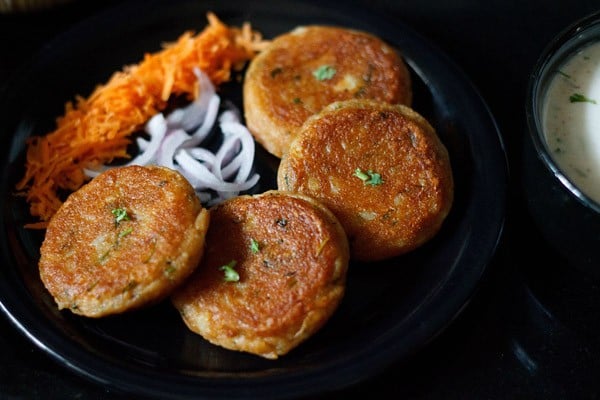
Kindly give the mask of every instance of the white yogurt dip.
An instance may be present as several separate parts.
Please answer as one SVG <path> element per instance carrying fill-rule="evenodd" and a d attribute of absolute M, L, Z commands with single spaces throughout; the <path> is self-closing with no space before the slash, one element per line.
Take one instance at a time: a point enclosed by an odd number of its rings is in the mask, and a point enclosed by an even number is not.
<path fill-rule="evenodd" d="M 583 48 L 567 60 L 559 69 L 550 84 L 544 101 L 542 114 L 543 128 L 546 141 L 552 157 L 566 176 L 587 196 L 600 203 L 600 42 Z"/>

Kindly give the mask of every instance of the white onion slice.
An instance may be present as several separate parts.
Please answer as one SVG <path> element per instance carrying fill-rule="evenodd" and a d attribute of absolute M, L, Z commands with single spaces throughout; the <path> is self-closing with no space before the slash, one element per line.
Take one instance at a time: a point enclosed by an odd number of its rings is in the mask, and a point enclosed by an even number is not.
<path fill-rule="evenodd" d="M 145 129 L 150 139 L 137 138 L 137 143 L 140 153 L 124 165 L 161 165 L 178 171 L 183 174 L 194 188 L 202 203 L 211 206 L 252 188 L 258 183 L 260 176 L 256 173 L 251 175 L 255 152 L 254 141 L 249 131 L 240 121 L 240 113 L 233 104 L 227 103 L 227 108 L 219 116 L 220 98 L 216 93 L 214 86 L 206 74 L 196 68 L 195 73 L 198 78 L 199 94 L 197 99 L 185 107 L 174 110 L 166 117 L 161 113 L 156 114 L 146 123 Z M 201 145 L 214 126 L 218 118 L 222 143 L 215 153 Z M 94 177 L 104 170 L 116 166 L 103 166 L 98 170 L 84 170 L 87 176 Z"/>
<path fill-rule="evenodd" d="M 220 97 L 217 95 L 213 95 L 213 96 L 208 103 L 204 121 L 196 130 L 192 135 L 189 141 L 186 145 L 188 147 L 193 147 L 199 145 L 206 137 L 210 132 L 213 126 L 217 116 L 220 104 Z"/>
<path fill-rule="evenodd" d="M 205 119 L 208 107 L 208 103 L 214 98 L 215 93 L 215 88 L 208 76 L 197 68 L 195 68 L 194 73 L 198 79 L 199 94 L 195 101 L 194 101 L 185 107 L 174 110 L 167 118 L 167 122 L 170 127 L 181 128 L 187 131 L 192 130 L 200 125 Z"/>
<path fill-rule="evenodd" d="M 166 122 L 163 115 L 159 113 L 151 118 L 146 125 L 146 132 L 150 135 L 150 139 L 143 151 L 142 151 L 127 164 L 131 165 L 146 165 L 152 162 L 155 158 L 163 140 L 167 132 Z"/>
<path fill-rule="evenodd" d="M 242 153 L 244 158 L 237 175 L 234 181 L 240 183 L 248 179 L 252 168 L 255 150 L 254 147 L 254 141 L 250 133 L 246 127 L 240 123 L 230 122 L 222 122 L 220 125 L 222 130 L 225 134 L 234 135 L 240 142 L 242 147 L 246 151 Z"/>
<path fill-rule="evenodd" d="M 200 188 L 206 188 L 214 190 L 218 192 L 237 192 L 250 189 L 258 182 L 258 175 L 256 174 L 249 180 L 242 184 L 227 182 L 217 177 L 207 168 L 196 160 L 191 157 L 188 153 L 184 151 L 179 151 L 175 158 L 179 164 L 180 172 L 189 179 L 193 186 L 195 185 Z"/>
<path fill-rule="evenodd" d="M 215 154 L 209 150 L 204 148 L 198 147 L 188 148 L 185 149 L 188 154 L 197 160 L 202 162 L 210 168 L 214 165 L 216 158 Z"/>

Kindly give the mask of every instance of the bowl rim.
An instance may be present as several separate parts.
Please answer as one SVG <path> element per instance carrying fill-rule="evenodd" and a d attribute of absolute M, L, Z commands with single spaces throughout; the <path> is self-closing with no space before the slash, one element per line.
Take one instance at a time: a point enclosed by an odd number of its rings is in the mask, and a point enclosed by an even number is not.
<path fill-rule="evenodd" d="M 550 67 L 569 57 L 574 51 L 596 42 L 600 42 L 600 10 L 581 18 L 570 24 L 553 37 L 543 50 L 535 63 L 527 85 L 525 110 L 528 129 L 531 138 L 537 155 L 544 165 L 577 200 L 584 206 L 600 214 L 600 203 L 583 192 L 568 176 L 553 158 L 546 142 L 541 124 L 541 109 L 544 98 L 544 84 L 550 81 L 554 74 Z M 598 33 L 590 39 L 582 34 L 596 28 Z M 565 58 L 559 56 L 566 53 Z"/>

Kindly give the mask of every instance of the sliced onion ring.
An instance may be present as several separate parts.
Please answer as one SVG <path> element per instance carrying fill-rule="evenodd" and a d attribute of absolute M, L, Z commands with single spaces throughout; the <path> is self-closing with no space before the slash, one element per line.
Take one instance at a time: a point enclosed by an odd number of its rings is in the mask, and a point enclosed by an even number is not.
<path fill-rule="evenodd" d="M 227 103 L 227 108 L 219 116 L 220 99 L 206 74 L 196 68 L 195 72 L 198 78 L 199 96 L 194 102 L 182 108 L 175 109 L 166 117 L 161 113 L 156 114 L 145 124 L 145 130 L 149 136 L 149 140 L 138 138 L 137 143 L 141 152 L 124 165 L 160 165 L 177 170 L 184 175 L 192 185 L 203 204 L 210 206 L 237 195 L 241 192 L 249 190 L 257 184 L 260 178 L 258 174 L 251 174 L 255 152 L 254 141 L 248 129 L 240 122 L 239 112 L 232 104 Z M 222 144 L 214 153 L 201 145 L 214 127 L 218 115 Z M 84 170 L 87 176 L 94 177 L 104 170 L 117 167 L 106 165 L 97 170 Z"/>

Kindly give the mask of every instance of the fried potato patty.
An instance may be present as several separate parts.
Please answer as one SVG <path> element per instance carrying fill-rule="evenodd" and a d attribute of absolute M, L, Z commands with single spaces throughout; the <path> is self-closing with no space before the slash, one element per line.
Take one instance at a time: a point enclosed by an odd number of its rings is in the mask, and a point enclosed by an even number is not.
<path fill-rule="evenodd" d="M 381 260 L 405 253 L 416 248 L 433 237 L 440 228 L 452 205 L 454 188 L 450 162 L 447 150 L 428 121 L 409 107 L 365 100 L 352 100 L 332 104 L 306 122 L 281 162 L 278 172 L 278 189 L 303 193 L 321 201 L 337 216 L 348 236 L 352 258 L 364 261 Z"/>
<path fill-rule="evenodd" d="M 279 158 L 283 155 L 300 127 L 307 118 L 334 101 L 353 99 L 373 99 L 392 103 L 411 104 L 412 94 L 410 74 L 399 53 L 376 36 L 360 31 L 336 27 L 314 25 L 301 27 L 273 39 L 269 46 L 252 60 L 246 73 L 243 86 L 244 110 L 247 126 L 261 145 L 268 151 Z"/>
<path fill-rule="evenodd" d="M 148 167 L 133 166 L 111 169 L 101 174 L 69 196 L 50 222 L 42 245 L 39 266 L 41 279 L 60 309 L 69 308 L 73 313 L 91 317 L 98 317 L 122 312 L 155 302 L 168 296 L 198 265 L 204 250 L 204 241 L 209 222 L 209 213 L 201 205 L 192 187 L 181 174 L 173 170 L 158 166 Z"/>
<path fill-rule="evenodd" d="M 238 197 L 225 201 L 211 210 L 211 222 L 206 241 L 206 251 L 200 266 L 183 287 L 175 291 L 172 300 L 188 327 L 212 343 L 228 349 L 252 353 L 272 360 L 285 354 L 312 335 L 323 326 L 341 302 L 345 289 L 349 252 L 346 236 L 341 226 L 333 214 L 314 199 L 298 194 L 269 191 L 259 195 Z"/>

